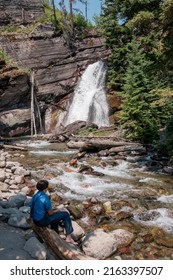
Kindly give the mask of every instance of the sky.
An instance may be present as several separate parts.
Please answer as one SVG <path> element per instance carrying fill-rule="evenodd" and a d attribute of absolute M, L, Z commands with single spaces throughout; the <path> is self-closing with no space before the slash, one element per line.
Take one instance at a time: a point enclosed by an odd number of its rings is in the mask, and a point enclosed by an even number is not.
<path fill-rule="evenodd" d="M 99 17 L 100 13 L 101 9 L 100 10 L 101 6 L 101 2 L 103 1 L 99 0 L 87 0 L 88 6 L 88 20 L 93 23 L 94 23 L 93 17 L 94 15 L 98 15 Z M 73 4 L 73 7 L 76 9 L 80 9 L 80 10 L 83 14 L 85 17 L 85 5 L 83 4 L 78 0 L 75 1 L 77 2 Z M 55 0 L 55 4 L 57 8 L 60 8 L 59 4 L 60 0 Z M 69 4 L 69 0 L 65 0 L 65 2 L 67 10 L 68 10 Z"/>

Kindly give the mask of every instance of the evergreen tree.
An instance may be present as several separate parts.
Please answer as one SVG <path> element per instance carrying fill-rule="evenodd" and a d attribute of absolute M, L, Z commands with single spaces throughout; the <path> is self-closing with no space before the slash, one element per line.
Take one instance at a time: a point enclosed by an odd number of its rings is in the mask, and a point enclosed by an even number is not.
<path fill-rule="evenodd" d="M 109 88 L 114 89 L 112 90 L 120 91 L 123 84 L 123 78 L 125 73 L 126 65 L 126 61 L 125 57 L 126 53 L 126 44 L 130 41 L 129 36 L 128 28 L 122 24 L 120 23 L 119 4 L 119 0 L 105 0 L 105 1 L 102 12 L 101 21 L 101 26 L 103 30 L 103 35 L 106 39 L 106 43 L 105 43 L 107 48 L 111 49 L 111 54 L 109 58 L 110 65 L 109 67 L 108 80 L 108 84 Z"/>
<path fill-rule="evenodd" d="M 126 70 L 128 63 L 126 56 L 127 51 L 126 47 L 133 37 L 135 36 L 137 40 L 140 40 L 146 53 L 147 53 L 150 59 L 154 62 L 153 67 L 153 76 L 159 73 L 159 69 L 161 61 L 160 56 L 160 45 L 159 43 L 161 36 L 160 16 L 162 0 L 105 0 L 103 8 L 102 21 L 103 34 L 106 40 L 106 46 L 111 49 L 111 55 L 109 59 L 110 65 L 109 69 L 108 78 L 109 87 L 114 90 L 120 91 L 122 89 L 123 81 Z"/>
<path fill-rule="evenodd" d="M 125 128 L 127 138 L 140 141 L 143 143 L 150 143 L 157 138 L 158 134 L 157 117 L 156 119 L 154 108 L 153 110 L 152 104 L 155 99 L 156 101 L 158 97 L 151 92 L 151 90 L 153 87 L 153 80 L 150 79 L 150 71 L 152 64 L 147 60 L 145 55 L 143 49 L 140 48 L 140 44 L 134 40 L 128 45 L 128 61 L 129 63 L 125 77 L 124 92 L 123 97 L 122 118 L 123 128 Z"/>
<path fill-rule="evenodd" d="M 172 17 L 173 7 L 173 0 L 106 0 L 103 7 L 102 22 L 103 34 L 106 40 L 106 46 L 111 49 L 111 54 L 109 60 L 109 69 L 108 74 L 109 88 L 115 91 L 122 92 L 123 103 L 122 110 L 123 126 L 126 128 L 127 136 L 133 139 L 140 140 L 144 142 L 152 141 L 158 137 L 158 128 L 165 126 L 170 117 L 171 109 L 173 105 L 168 93 L 173 91 L 173 60 L 172 56 L 173 48 L 173 21 Z M 130 53 L 129 52 L 129 42 L 132 41 Z"/>

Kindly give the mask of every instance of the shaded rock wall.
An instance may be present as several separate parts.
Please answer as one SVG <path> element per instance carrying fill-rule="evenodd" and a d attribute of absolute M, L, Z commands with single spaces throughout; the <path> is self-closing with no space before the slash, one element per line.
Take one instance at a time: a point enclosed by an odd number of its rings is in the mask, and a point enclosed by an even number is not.
<path fill-rule="evenodd" d="M 89 64 L 93 63 L 101 59 L 106 60 L 109 52 L 105 50 L 103 44 L 103 39 L 94 31 L 90 31 L 85 37 L 76 39 L 75 44 L 76 51 L 73 55 L 70 50 L 69 50 L 63 37 L 54 37 L 53 32 L 37 31 L 30 35 L 16 34 L 14 33 L 0 36 L 0 47 L 8 58 L 18 63 L 19 66 L 26 69 L 28 72 L 27 82 L 22 85 L 18 80 L 20 78 L 16 78 L 15 87 L 8 83 L 6 87 L 1 87 L 0 118 L 0 126 L 3 122 L 3 130 L 1 127 L 1 135 L 20 135 L 23 129 L 16 131 L 18 125 L 20 128 L 20 117 L 17 123 L 10 128 L 10 121 L 8 128 L 4 128 L 4 115 L 6 111 L 20 109 L 24 108 L 30 110 L 30 90 L 29 75 L 34 69 L 35 91 L 42 117 L 44 127 L 46 133 L 57 133 L 64 116 L 68 110 L 69 103 L 73 95 L 74 88 L 83 72 Z M 30 125 L 27 118 L 26 125 L 25 132 L 30 133 Z M 29 115 L 25 113 L 25 120 Z M 20 96 L 17 92 L 23 92 Z M 14 96 L 11 101 L 10 96 Z M 24 124 L 22 120 L 22 128 Z M 2 113 L 3 115 L 3 121 L 2 120 Z M 19 96 L 22 98 L 19 100 Z M 17 113 L 15 110 L 15 116 Z"/>

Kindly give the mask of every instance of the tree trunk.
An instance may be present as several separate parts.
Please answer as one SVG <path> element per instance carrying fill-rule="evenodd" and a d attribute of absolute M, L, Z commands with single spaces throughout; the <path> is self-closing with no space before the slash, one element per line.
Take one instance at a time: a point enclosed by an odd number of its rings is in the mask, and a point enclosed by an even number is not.
<path fill-rule="evenodd" d="M 81 252 L 80 253 L 79 249 L 73 249 L 77 247 L 69 244 L 59 237 L 59 235 L 54 231 L 47 227 L 40 227 L 34 224 L 30 219 L 29 223 L 31 224 L 32 228 L 38 235 L 48 246 L 54 255 L 56 259 L 63 260 L 94 260 L 94 258 L 87 256 Z"/>

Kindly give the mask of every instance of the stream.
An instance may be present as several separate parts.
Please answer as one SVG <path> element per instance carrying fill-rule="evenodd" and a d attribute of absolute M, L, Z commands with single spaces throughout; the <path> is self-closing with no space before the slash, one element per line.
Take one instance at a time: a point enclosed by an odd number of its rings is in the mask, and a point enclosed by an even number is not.
<path fill-rule="evenodd" d="M 64 143 L 49 143 L 45 141 L 32 141 L 27 140 L 20 141 L 20 145 L 27 147 L 29 151 L 16 153 L 16 151 L 10 152 L 14 155 L 13 160 L 17 161 L 21 163 L 30 170 L 35 170 L 40 178 L 48 173 L 48 179 L 51 185 L 56 187 L 56 193 L 68 201 L 73 201 L 77 205 L 87 200 L 93 198 L 103 203 L 110 200 L 114 216 L 116 212 L 116 222 L 112 215 L 101 224 L 97 225 L 110 230 L 121 227 L 132 231 L 136 234 L 136 238 L 130 247 L 126 247 L 124 251 L 120 251 L 115 254 L 114 258 L 120 255 L 122 259 L 173 259 L 173 177 L 168 175 L 149 172 L 143 162 L 138 163 L 121 160 L 116 160 L 110 157 L 99 157 L 96 155 L 88 155 L 83 158 L 78 160 L 78 164 L 74 167 L 69 164 L 78 151 L 68 149 Z M 79 169 L 81 165 L 90 165 L 100 176 L 90 174 L 80 173 Z M 85 217 L 80 220 L 85 225 L 90 226 L 89 217 Z M 104 220 L 104 215 L 101 220 Z"/>

